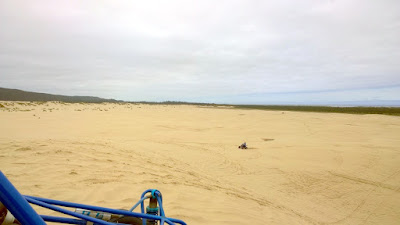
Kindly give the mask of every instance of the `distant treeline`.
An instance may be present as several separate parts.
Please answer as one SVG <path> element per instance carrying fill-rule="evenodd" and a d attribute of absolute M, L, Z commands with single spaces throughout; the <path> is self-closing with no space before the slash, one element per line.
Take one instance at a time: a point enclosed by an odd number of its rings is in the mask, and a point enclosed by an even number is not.
<path fill-rule="evenodd" d="M 87 96 L 71 96 L 57 95 L 42 93 L 30 92 L 14 89 L 0 88 L 0 100 L 3 101 L 57 101 L 75 103 L 81 102 L 90 103 L 114 102 L 120 102 L 114 99 L 105 99 L 97 97 Z"/>
<path fill-rule="evenodd" d="M 363 114 L 379 114 L 400 116 L 400 107 L 347 107 L 313 106 L 283 105 L 232 105 L 208 103 L 199 103 L 176 101 L 152 102 L 141 101 L 129 102 L 120 101 L 113 99 L 105 99 L 97 97 L 85 96 L 73 96 L 55 95 L 42 93 L 30 92 L 14 89 L 0 88 L 0 101 L 38 101 L 42 102 L 49 101 L 56 101 L 74 103 L 100 103 L 107 102 L 116 103 L 118 102 L 123 103 L 146 104 L 175 105 L 195 105 L 199 106 L 224 107 L 229 107 L 235 109 L 250 109 L 267 110 L 290 111 L 315 112 L 338 113 Z"/>
<path fill-rule="evenodd" d="M 341 107 L 319 106 L 302 106 L 280 105 L 231 105 L 235 108 L 242 109 L 251 109 L 268 110 L 291 111 L 314 112 L 338 113 L 361 114 L 378 114 L 391 115 L 400 116 L 400 107 Z"/>
<path fill-rule="evenodd" d="M 252 109 L 265 110 L 288 111 L 313 112 L 336 113 L 361 114 L 376 114 L 389 115 L 400 116 L 400 107 L 364 107 L 360 106 L 356 107 L 317 106 L 312 106 L 290 105 L 231 105 L 225 104 L 203 103 L 195 103 L 176 101 L 154 102 L 132 102 L 130 103 L 153 104 L 180 105 L 191 105 L 221 107 L 230 107 L 234 109 Z"/>
<path fill-rule="evenodd" d="M 170 101 L 156 102 L 140 101 L 137 101 L 133 102 L 127 102 L 129 103 L 140 104 L 161 105 L 193 105 L 210 106 L 218 106 L 218 104 L 210 103 L 200 103 L 192 102 L 174 101 Z"/>

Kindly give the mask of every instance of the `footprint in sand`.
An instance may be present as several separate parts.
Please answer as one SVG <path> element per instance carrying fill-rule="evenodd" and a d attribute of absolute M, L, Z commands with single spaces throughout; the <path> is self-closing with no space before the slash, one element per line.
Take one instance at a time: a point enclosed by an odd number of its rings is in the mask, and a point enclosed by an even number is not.
<path fill-rule="evenodd" d="M 273 141 L 275 139 L 267 138 L 262 138 L 262 140 L 267 141 Z"/>
<path fill-rule="evenodd" d="M 16 151 L 28 151 L 33 150 L 29 147 L 24 147 L 16 149 Z"/>

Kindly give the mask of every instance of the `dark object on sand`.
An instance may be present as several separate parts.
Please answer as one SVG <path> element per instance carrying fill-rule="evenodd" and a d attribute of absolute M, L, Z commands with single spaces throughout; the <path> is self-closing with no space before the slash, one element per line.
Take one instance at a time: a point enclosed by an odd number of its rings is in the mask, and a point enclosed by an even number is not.
<path fill-rule="evenodd" d="M 238 148 L 243 149 L 247 149 L 247 145 L 245 141 L 244 143 L 239 146 Z"/>

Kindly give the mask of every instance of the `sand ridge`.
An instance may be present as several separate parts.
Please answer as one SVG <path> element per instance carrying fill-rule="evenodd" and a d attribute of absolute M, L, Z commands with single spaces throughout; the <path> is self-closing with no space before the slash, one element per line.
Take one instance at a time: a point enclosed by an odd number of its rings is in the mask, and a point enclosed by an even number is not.
<path fill-rule="evenodd" d="M 178 105 L 155 105 L 120 103 L 88 104 L 83 103 L 35 102 L 0 102 L 4 107 L 0 107 L 0 161 L 1 169 L 21 192 L 25 194 L 109 207 L 130 208 L 138 199 L 141 192 L 148 188 L 157 188 L 163 193 L 166 215 L 184 220 L 190 224 L 399 224 L 400 217 L 400 117 L 377 115 L 362 115 L 269 111 Z M 236 147 L 244 141 L 248 142 L 249 150 L 240 150 Z"/>

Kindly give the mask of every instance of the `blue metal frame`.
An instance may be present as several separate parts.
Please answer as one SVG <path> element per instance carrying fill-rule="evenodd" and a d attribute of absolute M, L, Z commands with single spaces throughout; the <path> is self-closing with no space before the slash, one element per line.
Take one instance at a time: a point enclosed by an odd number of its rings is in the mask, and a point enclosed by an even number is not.
<path fill-rule="evenodd" d="M 45 225 L 45 223 L 41 217 L 39 216 L 18 191 L 0 170 L 0 200 L 13 215 L 23 224 L 41 225 Z"/>
<path fill-rule="evenodd" d="M 87 221 L 102 225 L 111 225 L 116 224 L 78 213 L 63 208 L 57 207 L 59 206 L 84 209 L 89 210 L 133 217 L 142 218 L 143 222 L 143 225 L 145 225 L 147 219 L 160 221 L 160 225 L 166 223 L 172 225 L 178 224 L 185 225 L 187 224 L 181 220 L 167 217 L 166 218 L 162 204 L 162 193 L 155 189 L 149 189 L 144 192 L 143 193 L 140 200 L 128 211 L 101 207 L 68 202 L 30 196 L 22 196 L 1 171 L 0 172 L 0 200 L 23 225 L 46 225 L 44 221 L 71 224 L 85 225 Z M 43 215 L 39 216 L 32 208 L 29 203 L 33 204 L 59 212 L 78 218 L 76 219 Z M 159 216 L 144 213 L 144 200 L 151 197 L 157 199 L 159 206 Z M 140 204 L 141 206 L 141 213 L 133 212 L 133 210 Z M 151 192 L 151 196 L 146 196 L 146 194 Z"/>

